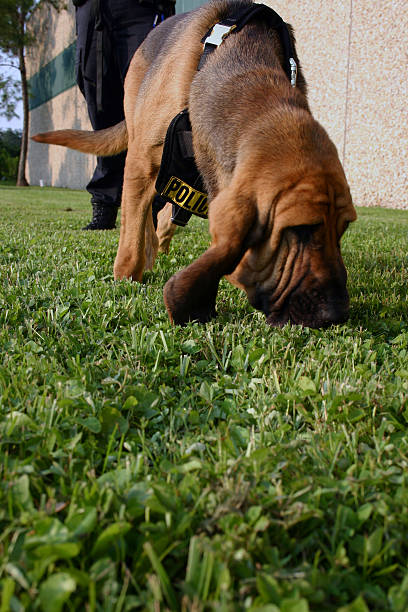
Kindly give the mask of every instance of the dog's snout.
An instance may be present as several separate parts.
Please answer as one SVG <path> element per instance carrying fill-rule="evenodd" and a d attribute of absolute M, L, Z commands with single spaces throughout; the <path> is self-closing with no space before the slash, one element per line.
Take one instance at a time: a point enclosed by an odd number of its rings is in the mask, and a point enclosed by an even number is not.
<path fill-rule="evenodd" d="M 280 327 L 288 322 L 295 324 L 313 328 L 326 328 L 332 325 L 341 324 L 347 321 L 349 314 L 349 296 L 346 286 L 342 283 L 331 282 L 320 286 L 313 282 L 311 286 L 299 286 L 278 306 L 273 295 L 258 287 L 250 298 L 250 302 L 253 307 L 264 312 L 270 325 Z"/>
<path fill-rule="evenodd" d="M 325 303 L 321 309 L 319 313 L 319 317 L 322 323 L 322 326 L 327 326 L 333 324 L 341 324 L 346 322 L 348 318 L 349 314 L 349 300 L 330 300 Z"/>
<path fill-rule="evenodd" d="M 318 328 L 325 328 L 331 325 L 344 323 L 348 319 L 349 313 L 349 296 L 346 286 L 341 283 L 331 283 L 320 287 L 312 287 L 309 291 L 307 288 L 298 290 L 291 295 L 288 304 L 289 317 L 292 321 L 309 327 Z"/>

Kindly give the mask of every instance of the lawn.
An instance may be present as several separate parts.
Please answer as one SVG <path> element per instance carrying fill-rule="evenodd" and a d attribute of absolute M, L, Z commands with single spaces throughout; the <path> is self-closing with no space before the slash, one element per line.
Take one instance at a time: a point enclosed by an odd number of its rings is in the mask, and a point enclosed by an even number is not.
<path fill-rule="evenodd" d="M 0 610 L 93 611 L 163 610 L 297 612 L 318 611 L 365 612 L 373 610 L 404 612 L 408 609 L 408 315 L 408 212 L 363 208 L 343 240 L 343 253 L 349 276 L 351 315 L 347 324 L 322 331 L 298 327 L 268 328 L 263 315 L 253 310 L 238 290 L 222 280 L 218 301 L 219 318 L 206 325 L 170 326 L 162 299 L 163 283 L 202 251 L 208 242 L 206 223 L 196 218 L 175 236 L 169 256 L 161 255 L 153 272 L 146 273 L 143 284 L 113 281 L 112 268 L 119 232 L 80 232 L 92 212 L 85 193 L 66 190 L 4 187 L 0 189 L 0 457 Z"/>

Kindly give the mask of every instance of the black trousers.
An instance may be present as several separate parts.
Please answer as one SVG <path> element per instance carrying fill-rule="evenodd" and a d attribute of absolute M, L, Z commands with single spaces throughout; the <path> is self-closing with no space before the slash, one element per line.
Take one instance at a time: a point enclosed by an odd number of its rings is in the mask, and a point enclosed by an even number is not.
<path fill-rule="evenodd" d="M 95 7 L 97 3 L 93 0 L 87 0 L 84 4 L 76 9 L 77 43 L 76 68 L 77 83 L 87 102 L 88 112 L 93 129 L 97 130 L 110 127 L 124 119 L 123 101 L 124 93 L 123 83 L 132 56 L 154 25 L 168 15 L 158 13 L 153 4 L 141 4 L 135 0 L 99 0 L 98 32 L 95 28 L 97 17 Z M 87 187 L 92 202 L 110 206 L 120 206 L 126 152 L 112 157 L 98 157 L 95 171 Z M 102 45 L 102 53 L 98 51 Z"/>

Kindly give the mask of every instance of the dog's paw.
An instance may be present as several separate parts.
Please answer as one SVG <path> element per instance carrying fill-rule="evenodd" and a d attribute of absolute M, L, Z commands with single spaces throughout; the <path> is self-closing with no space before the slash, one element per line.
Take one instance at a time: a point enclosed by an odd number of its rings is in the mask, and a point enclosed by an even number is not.
<path fill-rule="evenodd" d="M 165 284 L 163 294 L 166 307 L 171 323 L 179 325 L 184 325 L 192 321 L 197 321 L 201 323 L 206 323 L 216 316 L 215 303 L 215 298 L 207 302 L 203 300 L 198 304 L 197 295 L 189 293 L 183 292 L 183 285 L 179 281 L 179 276 L 177 273 Z"/>
<path fill-rule="evenodd" d="M 114 268 L 114 280 L 120 280 L 129 279 L 134 281 L 141 282 L 143 273 L 143 267 L 141 270 L 136 264 L 129 261 L 121 262 L 123 261 L 115 261 Z"/>

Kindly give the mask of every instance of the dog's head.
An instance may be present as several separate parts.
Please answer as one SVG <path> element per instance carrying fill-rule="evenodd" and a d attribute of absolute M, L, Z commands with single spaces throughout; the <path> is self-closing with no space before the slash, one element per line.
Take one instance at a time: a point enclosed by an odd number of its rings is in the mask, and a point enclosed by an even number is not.
<path fill-rule="evenodd" d="M 253 226 L 247 238 L 250 246 L 230 277 L 230 281 L 244 289 L 251 304 L 256 308 L 264 312 L 270 324 L 279 326 L 289 322 L 316 328 L 325 327 L 331 324 L 344 322 L 348 318 L 349 300 L 346 284 L 347 275 L 340 252 L 340 239 L 350 223 L 356 218 L 348 187 L 341 174 L 325 173 L 320 172 L 308 175 L 279 192 L 275 201 L 266 206 L 259 203 Z"/>
<path fill-rule="evenodd" d="M 251 197 L 255 200 L 255 213 L 252 227 L 246 239 L 249 246 L 230 278 L 232 282 L 244 289 L 251 304 L 264 312 L 270 324 L 279 326 L 289 322 L 317 328 L 345 321 L 348 316 L 349 298 L 346 286 L 347 275 L 341 254 L 340 245 L 341 238 L 350 223 L 356 219 L 348 185 L 335 148 L 322 128 L 314 121 L 311 126 L 312 130 L 303 141 L 312 149 L 307 156 L 293 153 L 300 150 L 291 143 L 280 152 L 279 172 L 271 171 L 270 159 L 274 159 L 277 153 L 273 151 L 269 160 L 264 156 L 256 161 L 258 170 L 253 179 L 255 190 Z"/>
<path fill-rule="evenodd" d="M 251 304 L 265 313 L 268 323 L 277 326 L 290 322 L 316 328 L 343 322 L 348 318 L 349 300 L 346 284 L 347 276 L 340 250 L 340 240 L 349 223 L 356 219 L 348 185 L 335 148 L 324 131 L 315 121 L 296 134 L 277 150 L 276 143 L 262 142 L 262 132 L 257 137 L 257 146 L 251 146 L 251 153 L 242 153 L 246 163 L 240 166 L 239 159 L 233 181 L 211 202 L 209 216 L 213 244 L 203 256 L 169 281 L 165 298 L 170 315 L 176 323 L 193 319 L 208 320 L 214 311 L 214 302 L 220 276 L 225 275 L 233 283 L 245 291 Z M 181 290 L 178 295 L 180 305 L 172 312 L 171 295 L 176 287 Z"/>

